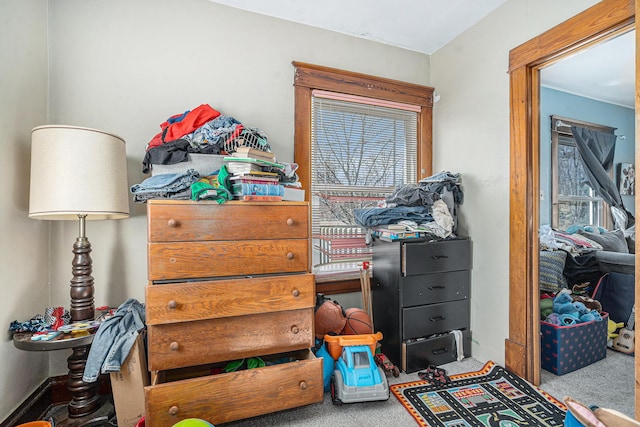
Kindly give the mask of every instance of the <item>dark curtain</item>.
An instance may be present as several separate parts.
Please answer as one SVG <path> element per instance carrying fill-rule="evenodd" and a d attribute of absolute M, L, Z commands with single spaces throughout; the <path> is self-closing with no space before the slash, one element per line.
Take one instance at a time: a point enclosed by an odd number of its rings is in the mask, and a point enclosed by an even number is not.
<path fill-rule="evenodd" d="M 599 196 L 612 207 L 612 212 L 617 228 L 626 229 L 633 225 L 635 221 L 633 216 L 624 206 L 617 186 L 608 173 L 612 168 L 615 151 L 616 135 L 609 133 L 605 133 L 583 127 L 571 126 L 571 130 L 579 153 L 582 159 L 587 177 L 590 185 Z"/>

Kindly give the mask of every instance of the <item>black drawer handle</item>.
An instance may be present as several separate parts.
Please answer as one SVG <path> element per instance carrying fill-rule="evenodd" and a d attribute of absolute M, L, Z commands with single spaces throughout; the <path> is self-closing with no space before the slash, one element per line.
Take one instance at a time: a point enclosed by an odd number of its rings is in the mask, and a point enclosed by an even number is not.
<path fill-rule="evenodd" d="M 447 353 L 448 350 L 445 348 L 442 348 L 438 349 L 432 350 L 432 354 L 437 355 L 438 355 L 442 354 Z"/>
<path fill-rule="evenodd" d="M 441 289 L 445 289 L 445 287 L 441 285 L 437 285 L 435 286 L 431 286 L 427 288 L 430 290 Z"/>
<path fill-rule="evenodd" d="M 445 255 L 433 255 L 432 258 L 433 259 L 437 260 L 440 259 L 446 259 L 449 257 Z"/>
<path fill-rule="evenodd" d="M 445 320 L 445 317 L 443 316 L 433 316 L 435 317 L 431 317 L 430 320 L 431 322 L 435 322 Z"/>

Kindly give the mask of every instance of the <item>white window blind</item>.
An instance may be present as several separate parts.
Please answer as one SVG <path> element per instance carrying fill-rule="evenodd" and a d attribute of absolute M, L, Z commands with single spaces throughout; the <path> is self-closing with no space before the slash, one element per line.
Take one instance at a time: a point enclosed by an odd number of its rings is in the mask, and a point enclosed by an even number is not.
<path fill-rule="evenodd" d="M 313 253 L 314 270 L 318 282 L 359 278 L 359 263 L 371 260 L 371 252 L 365 243 L 365 230 L 355 223 L 352 209 L 376 206 L 399 185 L 417 182 L 417 147 L 418 109 L 414 106 L 384 103 L 373 99 L 350 96 L 346 98 L 326 92 L 314 91 L 312 99 L 311 174 Z"/>

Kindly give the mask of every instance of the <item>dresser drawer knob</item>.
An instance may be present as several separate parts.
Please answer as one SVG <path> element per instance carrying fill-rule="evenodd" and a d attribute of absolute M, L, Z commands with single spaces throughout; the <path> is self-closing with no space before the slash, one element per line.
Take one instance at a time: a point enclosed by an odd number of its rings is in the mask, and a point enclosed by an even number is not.
<path fill-rule="evenodd" d="M 298 297 L 300 295 L 300 291 L 298 289 L 294 289 L 292 292 L 292 294 L 294 297 Z"/>
<path fill-rule="evenodd" d="M 168 410 L 169 415 L 174 416 L 178 414 L 179 410 L 180 409 L 176 406 L 172 406 L 171 408 L 170 406 L 169 412 Z"/>
<path fill-rule="evenodd" d="M 292 218 L 288 218 L 286 221 L 286 223 L 289 227 L 290 226 L 294 225 L 294 220 Z"/>
<path fill-rule="evenodd" d="M 170 300 L 167 305 L 169 309 L 173 310 L 177 308 L 177 302 L 174 300 Z"/>
<path fill-rule="evenodd" d="M 179 225 L 179 221 L 175 219 L 169 219 L 168 222 L 168 226 L 174 228 L 178 226 Z"/>
<path fill-rule="evenodd" d="M 445 317 L 443 316 L 435 316 L 428 319 L 432 322 L 436 322 L 440 321 L 445 320 Z"/>
<path fill-rule="evenodd" d="M 436 260 L 441 259 L 446 259 L 449 257 L 445 255 L 434 255 L 433 254 L 432 259 Z"/>
<path fill-rule="evenodd" d="M 444 289 L 445 287 L 441 285 L 438 285 L 434 286 L 429 286 L 428 289 L 431 290 L 440 289 Z"/>
<path fill-rule="evenodd" d="M 299 328 L 295 325 L 291 327 L 291 332 L 294 334 L 298 334 L 299 332 Z"/>
<path fill-rule="evenodd" d="M 287 252 L 287 256 L 286 254 L 287 259 L 292 260 L 294 258 L 294 254 L 290 252 L 288 254 Z"/>
<path fill-rule="evenodd" d="M 179 348 L 179 343 L 174 341 L 170 343 L 170 347 L 171 351 L 177 351 Z"/>
<path fill-rule="evenodd" d="M 307 389 L 307 385 L 306 381 L 301 381 L 299 384 L 299 388 L 302 390 L 306 390 Z"/>

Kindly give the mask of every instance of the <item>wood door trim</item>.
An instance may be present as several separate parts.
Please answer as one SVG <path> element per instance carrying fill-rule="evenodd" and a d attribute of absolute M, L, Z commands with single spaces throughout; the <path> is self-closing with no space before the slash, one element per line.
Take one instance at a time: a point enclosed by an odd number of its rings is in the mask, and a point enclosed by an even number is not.
<path fill-rule="evenodd" d="M 539 186 L 539 69 L 551 64 L 569 53 L 601 41 L 634 27 L 636 3 L 640 5 L 640 0 L 603 0 L 594 6 L 510 51 L 509 65 L 510 81 L 510 169 L 510 258 L 509 285 L 510 315 L 509 336 L 505 343 L 505 367 L 537 385 L 540 381 L 540 348 L 538 310 L 539 300 L 534 297 L 538 292 L 538 245 L 537 232 L 539 224 L 538 198 Z M 636 377 L 636 418 L 640 417 L 640 387 Z M 638 86 L 636 77 L 636 105 L 639 101 Z M 637 358 L 635 372 L 639 372 L 640 362 Z M 636 162 L 640 161 L 640 155 L 636 149 Z M 636 291 L 636 299 L 640 302 L 640 297 Z M 640 205 L 636 197 L 636 209 Z M 636 124 L 636 135 L 640 133 Z M 640 268 L 636 260 L 636 269 Z"/>

